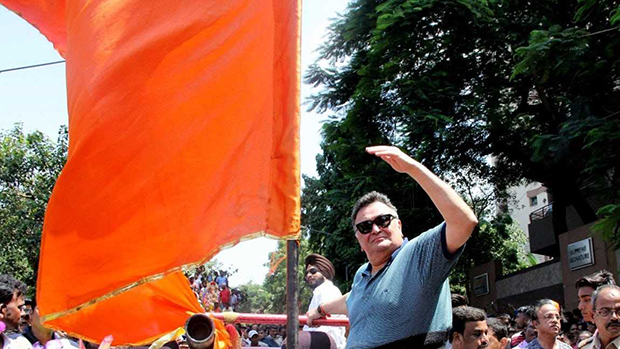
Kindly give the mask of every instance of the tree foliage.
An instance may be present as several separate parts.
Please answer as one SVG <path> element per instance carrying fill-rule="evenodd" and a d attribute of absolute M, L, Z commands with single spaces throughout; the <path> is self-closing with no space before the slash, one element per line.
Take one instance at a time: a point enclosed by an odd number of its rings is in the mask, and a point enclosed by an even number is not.
<path fill-rule="evenodd" d="M 11 130 L 0 133 L 0 273 L 9 273 L 33 287 L 36 283 L 36 277 L 42 229 L 46 206 L 57 178 L 66 161 L 68 136 L 66 127 L 61 127 L 57 142 L 52 141 L 39 131 L 25 134 L 20 124 Z"/>
<path fill-rule="evenodd" d="M 305 80 L 319 91 L 309 99 L 310 109 L 329 113 L 330 120 L 323 127 L 322 155 L 317 156 L 318 178 L 304 177 L 305 185 L 302 198 L 302 221 L 311 231 L 310 244 L 335 262 L 339 279 L 348 279 L 365 258 L 355 243 L 349 215 L 354 200 L 370 190 L 382 191 L 391 197 L 397 207 L 407 236 L 412 237 L 441 221 L 428 198 L 410 178 L 393 172 L 388 166 L 365 154 L 364 146 L 389 143 L 399 146 L 442 177 L 465 172 L 476 178 L 474 184 L 491 184 L 494 189 L 489 198 L 501 199 L 505 189 L 523 180 L 542 182 L 554 197 L 554 230 L 558 234 L 566 230 L 565 207 L 573 205 L 585 223 L 598 218 L 585 198 L 599 196 L 610 202 L 617 199 L 620 128 L 618 101 L 620 96 L 618 9 L 617 1 L 558 1 L 534 2 L 519 0 L 356 0 L 333 22 L 319 59 L 306 73 Z M 471 265 L 497 258 L 509 261 L 508 270 L 519 266 L 518 250 L 493 248 L 513 230 L 505 216 L 490 214 L 482 217 L 479 231 L 468 244 L 471 254 L 464 255 L 460 263 Z"/>

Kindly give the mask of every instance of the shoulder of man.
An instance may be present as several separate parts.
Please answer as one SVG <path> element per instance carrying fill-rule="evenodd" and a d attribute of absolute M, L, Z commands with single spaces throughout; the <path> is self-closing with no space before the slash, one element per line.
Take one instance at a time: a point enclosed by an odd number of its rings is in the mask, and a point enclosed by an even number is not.
<path fill-rule="evenodd" d="M 594 348 L 594 342 L 595 336 L 591 336 L 590 338 L 585 339 L 582 341 L 578 343 L 578 348 L 583 348 L 587 349 Z"/>
<path fill-rule="evenodd" d="M 16 335 L 11 337 L 6 335 L 2 334 L 4 341 L 4 349 L 32 349 L 33 347 L 31 343 L 29 342 L 27 338 L 20 334 L 16 334 Z"/>

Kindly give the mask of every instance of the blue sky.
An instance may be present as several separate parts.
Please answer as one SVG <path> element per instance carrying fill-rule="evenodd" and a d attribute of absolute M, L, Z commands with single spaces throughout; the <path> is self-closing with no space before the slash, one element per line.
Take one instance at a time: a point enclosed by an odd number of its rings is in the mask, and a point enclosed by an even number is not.
<path fill-rule="evenodd" d="M 26 131 L 40 130 L 55 140 L 59 126 L 67 124 L 65 73 L 64 63 L 45 67 L 0 73 L 0 129 L 5 130 L 12 128 L 15 123 L 22 122 Z M 0 5 L 0 70 L 62 60 L 51 44 L 37 30 L 15 14 Z M 303 0 L 302 11 L 302 74 L 316 58 L 316 50 L 322 41 L 330 19 L 343 12 L 348 0 Z M 216 258 L 226 265 L 232 265 L 240 271 L 230 280 L 233 287 L 251 280 L 260 284 L 268 270 L 262 265 L 267 262 L 269 252 L 275 250 L 276 240 L 260 238 L 236 246 L 220 253 Z M 315 155 L 320 152 L 320 121 L 325 117 L 307 112 L 302 105 L 301 130 L 301 173 L 315 175 Z M 311 87 L 302 85 L 302 102 L 311 92 Z"/>

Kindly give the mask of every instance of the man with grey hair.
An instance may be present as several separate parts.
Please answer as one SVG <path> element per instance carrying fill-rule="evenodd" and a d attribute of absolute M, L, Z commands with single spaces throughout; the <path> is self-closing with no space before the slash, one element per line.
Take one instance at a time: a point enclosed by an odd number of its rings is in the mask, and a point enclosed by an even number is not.
<path fill-rule="evenodd" d="M 473 212 L 452 188 L 424 166 L 395 147 L 387 146 L 367 147 L 368 153 L 379 157 L 390 165 L 395 171 L 407 174 L 417 182 L 429 196 L 444 219 L 444 223 L 423 233 L 411 241 L 404 239 L 401 222 L 396 208 L 385 195 L 373 191 L 359 199 L 352 212 L 352 221 L 356 239 L 368 258 L 368 263 L 361 266 L 355 275 L 350 292 L 335 300 L 322 303 L 308 312 L 308 322 L 331 313 L 348 314 L 350 322 L 350 333 L 347 339 L 347 348 L 439 348 L 446 342 L 452 319 L 450 291 L 447 278 L 458 257 L 477 224 L 477 220 Z"/>
<path fill-rule="evenodd" d="M 615 349 L 620 348 L 620 287 L 613 285 L 603 285 L 596 289 L 592 295 L 592 301 L 593 319 L 597 329 L 596 333 L 590 340 L 582 342 L 579 346 L 580 348 L 591 349 L 611 348 Z"/>

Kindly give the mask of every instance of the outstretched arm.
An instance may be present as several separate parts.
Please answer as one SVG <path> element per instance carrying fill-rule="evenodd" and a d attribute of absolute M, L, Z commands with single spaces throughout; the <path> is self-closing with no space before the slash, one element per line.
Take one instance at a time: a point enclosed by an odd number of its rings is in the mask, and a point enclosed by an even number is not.
<path fill-rule="evenodd" d="M 333 300 L 321 303 L 322 310 L 328 314 L 341 314 L 348 315 L 348 309 L 347 311 L 346 301 L 348 297 L 349 293 L 346 294 L 338 298 L 333 299 Z M 317 308 L 309 310 L 306 314 L 308 318 L 307 322 L 308 326 L 312 326 L 312 321 L 319 318 L 324 317 L 319 313 Z"/>
<path fill-rule="evenodd" d="M 409 156 L 396 147 L 390 146 L 374 146 L 365 148 L 367 152 L 382 158 L 386 162 L 391 165 L 394 170 L 401 173 L 406 173 L 419 183 L 420 185 L 429 196 L 444 219 L 446 223 L 446 239 L 448 251 L 453 254 L 468 240 L 478 222 L 472 210 L 450 186 L 434 174 L 424 166 Z"/>

